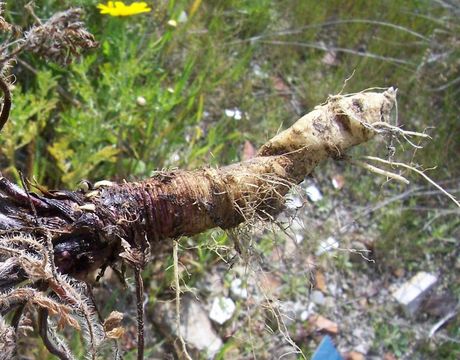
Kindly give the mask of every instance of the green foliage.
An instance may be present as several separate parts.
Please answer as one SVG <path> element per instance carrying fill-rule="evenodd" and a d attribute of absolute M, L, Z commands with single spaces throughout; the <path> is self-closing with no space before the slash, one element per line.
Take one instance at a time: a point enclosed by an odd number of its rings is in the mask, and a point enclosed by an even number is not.
<path fill-rule="evenodd" d="M 5 127 L 3 131 L 4 135 L 0 139 L 0 147 L 2 150 L 2 158 L 9 164 L 3 169 L 7 173 L 11 173 L 17 180 L 19 179 L 16 166 L 21 153 L 28 152 L 29 159 L 29 163 L 35 160 L 36 152 L 35 148 L 43 146 L 44 141 L 38 137 L 45 128 L 47 120 L 52 117 L 58 103 L 58 99 L 55 93 L 57 82 L 57 78 L 52 76 L 50 72 L 44 71 L 37 74 L 35 91 L 30 91 L 22 93 L 19 86 L 16 91 L 20 94 L 13 98 L 14 104 L 10 117 L 10 121 Z M 38 164 L 44 165 L 43 159 L 38 158 Z"/>
<path fill-rule="evenodd" d="M 90 27 L 101 44 L 100 48 L 66 70 L 28 58 L 38 70 L 53 74 L 68 96 L 59 98 L 54 89 L 52 105 L 58 105 L 59 111 L 52 113 L 48 111 L 41 112 L 39 123 L 48 125 L 32 132 L 45 138 L 45 144 L 37 147 L 37 158 L 48 159 L 35 166 L 34 174 L 38 180 L 56 186 L 74 187 L 81 178 L 97 179 L 104 177 L 119 179 L 148 176 L 155 169 L 174 166 L 197 167 L 204 163 L 218 164 L 238 160 L 239 148 L 246 138 L 261 144 L 284 120 L 288 123 L 312 106 L 323 101 L 328 94 L 340 91 L 344 81 L 355 69 L 356 75 L 347 83 L 347 90 L 352 91 L 375 85 L 400 87 L 404 104 L 411 107 L 411 93 L 416 79 L 416 65 L 422 61 L 429 44 L 426 40 L 436 25 L 432 20 L 409 14 L 431 8 L 422 2 L 407 2 L 404 11 L 410 15 L 404 16 L 397 1 L 374 7 L 348 2 L 326 4 L 309 1 L 280 2 L 276 4 L 266 0 L 203 3 L 190 18 L 174 27 L 168 24 L 169 19 L 178 19 L 189 10 L 187 1 L 156 5 L 154 13 L 136 17 L 116 18 L 97 14 L 94 1 L 80 1 L 75 4 L 86 8 Z M 37 15 L 47 17 L 62 6 L 61 2 L 38 4 Z M 342 66 L 327 66 L 324 59 L 325 53 L 320 47 L 326 45 L 340 50 L 332 53 Z M 36 82 L 20 78 L 25 94 L 16 91 L 16 102 L 36 87 Z M 224 116 L 224 108 L 239 108 L 245 114 L 240 121 Z M 292 95 L 282 95 L 273 84 L 280 80 Z M 363 9 L 367 9 L 365 17 L 382 23 L 360 21 Z M 420 123 L 428 125 L 432 119 L 425 113 Z M 394 23 L 411 30 L 405 31 L 384 24 Z M 23 4 L 10 5 L 13 16 Z M 251 64 L 257 64 L 261 72 L 252 71 Z M 264 129 L 262 134 L 253 131 L 255 127 Z M 345 53 L 339 49 L 351 49 L 353 54 Z M 256 100 L 252 95 L 255 91 L 261 94 Z M 145 105 L 140 105 L 139 97 L 145 98 Z M 375 59 L 371 54 L 381 54 L 381 58 Z M 289 103 L 298 102 L 294 108 Z"/>
<path fill-rule="evenodd" d="M 386 351 L 390 351 L 398 358 L 402 357 L 406 354 L 411 340 L 412 334 L 407 330 L 402 330 L 399 326 L 383 321 L 377 324 L 375 328 L 376 333 L 376 337 L 381 341 L 383 341 L 383 345 Z"/>

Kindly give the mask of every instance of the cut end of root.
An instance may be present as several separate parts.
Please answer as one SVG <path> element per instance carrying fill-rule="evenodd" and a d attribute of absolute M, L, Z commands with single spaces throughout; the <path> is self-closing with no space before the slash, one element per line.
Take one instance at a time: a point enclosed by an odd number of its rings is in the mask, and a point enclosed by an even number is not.
<path fill-rule="evenodd" d="M 362 92 L 354 94 L 331 96 L 325 104 L 317 107 L 311 112 L 300 119 L 289 128 L 279 134 L 262 146 L 259 152 L 259 156 L 285 155 L 295 159 L 296 164 L 302 159 L 307 159 L 313 167 L 320 161 L 328 157 L 341 158 L 348 148 L 370 140 L 376 133 L 372 124 L 390 122 L 391 112 L 396 103 L 397 90 L 392 87 L 382 92 Z"/>
<path fill-rule="evenodd" d="M 393 87 L 389 87 L 383 94 L 384 96 L 388 98 L 389 101 L 393 104 L 395 103 L 396 99 L 396 97 L 398 89 Z"/>

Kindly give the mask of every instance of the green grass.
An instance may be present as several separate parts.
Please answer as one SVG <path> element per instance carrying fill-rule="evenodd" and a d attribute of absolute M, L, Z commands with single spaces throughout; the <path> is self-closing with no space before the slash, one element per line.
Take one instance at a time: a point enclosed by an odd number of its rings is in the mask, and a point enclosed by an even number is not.
<path fill-rule="evenodd" d="M 340 92 L 346 79 L 355 71 L 355 76 L 348 82 L 346 91 L 354 91 L 373 86 L 399 86 L 404 110 L 412 105 L 412 98 L 422 104 L 423 94 L 411 95 L 416 79 L 416 66 L 421 62 L 428 44 L 420 39 L 429 37 L 436 23 L 415 15 L 416 11 L 429 8 L 422 2 L 408 2 L 402 9 L 398 2 L 372 7 L 352 2 L 323 4 L 307 1 L 288 1 L 277 3 L 266 1 L 242 1 L 203 3 L 195 15 L 175 28 L 167 24 L 168 19 L 177 19 L 189 6 L 188 2 L 170 2 L 168 6 L 159 3 L 152 14 L 121 19 L 98 15 L 93 1 L 80 1 L 86 10 L 90 28 L 102 45 L 68 70 L 31 58 L 27 59 L 40 71 L 51 71 L 56 80 L 80 106 L 74 106 L 54 92 L 49 100 L 49 108 L 57 107 L 57 111 L 40 114 L 40 123 L 45 124 L 34 131 L 34 135 L 40 135 L 34 145 L 35 169 L 25 169 L 41 182 L 56 186 L 72 187 L 82 178 L 96 179 L 107 177 L 120 179 L 147 176 L 155 169 L 174 166 L 196 167 L 206 163 L 219 164 L 238 160 L 241 144 L 248 139 L 259 145 L 283 123 L 289 124 L 298 116 L 286 98 L 279 96 L 273 88 L 274 76 L 280 76 L 295 95 L 299 111 L 303 112 L 324 101 L 328 94 Z M 343 49 L 360 49 L 365 53 L 380 54 L 386 58 L 396 58 L 409 64 L 398 64 L 391 60 L 380 60 L 338 52 L 339 66 L 331 67 L 323 63 L 324 51 L 307 47 L 322 43 Z M 16 129 L 21 127 L 19 118 L 32 119 L 21 101 L 22 97 L 40 87 L 47 75 L 31 80 L 30 73 L 18 78 L 23 85 L 16 93 L 16 106 L 11 117 Z M 391 27 L 352 21 L 357 19 L 396 23 L 422 35 L 417 36 Z M 222 109 L 239 107 L 246 113 L 241 121 L 226 118 Z M 49 2 L 36 10 L 39 15 L 46 16 L 59 7 L 56 3 Z M 322 27 L 317 24 L 338 19 L 348 22 Z M 256 76 L 251 68 L 256 63 L 267 77 Z M 140 96 L 146 98 L 146 106 L 139 106 L 135 100 Z M 424 113 L 420 123 L 427 125 L 432 122 Z M 9 163 L 13 157 L 10 150 L 3 160 Z M 282 35 L 286 29 L 292 30 L 292 34 Z M 254 128 L 264 129 L 255 133 Z M 14 7 L 20 9 L 19 1 Z"/>

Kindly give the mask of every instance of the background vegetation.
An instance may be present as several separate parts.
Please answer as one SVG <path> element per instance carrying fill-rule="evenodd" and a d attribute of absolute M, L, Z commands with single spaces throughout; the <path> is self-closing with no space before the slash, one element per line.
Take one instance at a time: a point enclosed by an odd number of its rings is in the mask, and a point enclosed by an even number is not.
<path fill-rule="evenodd" d="M 100 47 L 69 67 L 47 63 L 31 55 L 22 57 L 15 68 L 14 108 L 0 141 L 0 161 L 3 174 L 18 180 L 18 170 L 49 188 L 75 188 L 81 179 L 133 180 L 146 177 L 158 169 L 176 167 L 192 169 L 204 165 L 214 166 L 239 161 L 248 142 L 256 148 L 277 131 L 343 88 L 346 80 L 345 92 L 355 92 L 371 87 L 396 86 L 399 90 L 399 124 L 405 128 L 429 132 L 434 138 L 423 150 L 404 154 L 400 144 L 394 144 L 397 159 L 436 168 L 429 174 L 454 193 L 458 191 L 460 141 L 459 136 L 460 3 L 456 1 L 325 1 L 293 0 L 151 1 L 152 13 L 123 18 L 99 15 L 96 1 L 36 1 L 36 13 L 42 20 L 70 6 L 79 6 L 85 10 L 88 27 L 100 43 Z M 365 236 L 376 240 L 371 247 L 377 266 L 353 261 L 346 251 L 324 265 L 344 275 L 361 271 L 376 277 L 391 278 L 396 270 L 402 269 L 410 274 L 422 270 L 435 271 L 456 298 L 460 295 L 458 251 L 459 213 L 442 197 L 417 179 L 408 187 L 386 182 L 341 162 L 321 166 L 315 180 L 324 190 L 327 199 L 317 205 L 309 205 L 308 211 L 329 214 L 338 203 L 328 199 L 333 196 L 349 208 L 352 219 L 366 229 Z M 369 314 L 377 336 L 373 350 L 377 355 L 389 351 L 402 359 L 406 353 L 416 354 L 411 358 L 459 358 L 458 320 L 448 328 L 449 338 L 432 343 L 415 339 L 412 331 L 387 323 L 392 310 Z M 220 260 L 214 251 L 204 247 L 192 250 L 187 267 L 191 275 L 185 281 L 191 287 Z M 155 279 L 153 270 L 144 277 L 153 278 L 149 295 L 152 303 L 168 293 L 171 276 L 168 272 Z M 12 22 L 25 26 L 35 21 L 22 10 L 26 1 L 7 1 L 6 15 Z M 307 279 L 288 278 L 281 296 L 291 298 L 311 285 Z M 222 246 L 229 243 L 225 233 L 215 232 L 188 241 L 191 245 L 210 242 Z M 260 235 L 258 249 L 263 256 L 273 250 L 273 233 Z M 340 194 L 330 186 L 330 177 L 339 172 L 344 174 L 346 186 Z M 385 144 L 377 143 L 356 151 L 389 156 Z M 333 234 L 334 226 L 316 228 L 311 224 L 312 233 Z M 297 344 L 308 354 L 315 343 Z M 378 210 L 372 208 L 389 198 L 388 204 Z M 400 193 L 408 193 L 403 198 L 393 198 Z M 161 266 L 166 269 L 169 258 Z"/>

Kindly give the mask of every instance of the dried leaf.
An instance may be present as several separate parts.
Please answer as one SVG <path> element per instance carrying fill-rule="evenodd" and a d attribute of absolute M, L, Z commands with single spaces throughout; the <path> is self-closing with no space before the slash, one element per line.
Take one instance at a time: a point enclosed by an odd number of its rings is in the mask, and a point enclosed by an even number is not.
<path fill-rule="evenodd" d="M 81 330 L 80 323 L 79 325 L 78 321 L 69 314 L 65 312 L 64 312 L 59 315 L 61 315 L 57 324 L 59 330 L 60 329 L 61 330 L 66 328 L 67 325 L 72 327 L 76 329 L 77 330 Z"/>
<path fill-rule="evenodd" d="M 124 250 L 119 256 L 123 258 L 129 262 L 132 266 L 140 268 L 144 268 L 150 256 L 150 248 L 148 243 L 144 252 L 138 249 L 131 246 L 126 240 L 122 239 L 121 244 Z"/>
<path fill-rule="evenodd" d="M 332 183 L 333 187 L 337 190 L 341 190 L 345 185 L 345 180 L 344 176 L 340 174 L 337 174 L 332 177 Z"/>
<path fill-rule="evenodd" d="M 116 327 L 110 331 L 106 332 L 106 337 L 110 339 L 120 339 L 125 333 L 125 329 L 122 327 Z"/>
<path fill-rule="evenodd" d="M 365 356 L 361 353 L 356 351 L 351 351 L 346 355 L 345 360 L 365 360 Z"/>
<path fill-rule="evenodd" d="M 119 256 L 125 259 L 130 263 L 135 266 L 140 264 L 141 262 L 140 255 L 139 251 L 138 251 L 131 246 L 126 240 L 122 239 L 121 244 L 124 250 Z"/>
<path fill-rule="evenodd" d="M 58 328 L 62 329 L 66 327 L 67 325 L 79 330 L 81 329 L 80 325 L 76 319 L 71 316 L 72 309 L 68 306 L 57 302 L 45 296 L 37 294 L 30 301 L 42 308 L 47 309 L 50 315 L 55 315 L 59 317 L 58 324 Z"/>
<path fill-rule="evenodd" d="M 405 273 L 405 269 L 403 268 L 398 268 L 394 270 L 393 273 L 396 277 L 400 278 L 404 277 Z"/>
<path fill-rule="evenodd" d="M 338 334 L 339 331 L 337 323 L 334 322 L 320 315 L 313 315 L 308 320 L 311 325 L 315 331 L 323 331 L 327 332 L 331 334 Z"/>
<path fill-rule="evenodd" d="M 105 320 L 103 325 L 105 332 L 109 332 L 113 330 L 119 326 L 123 318 L 123 313 L 115 311 L 112 311 L 109 315 Z"/>
<path fill-rule="evenodd" d="M 328 292 L 327 289 L 325 276 L 323 272 L 319 271 L 318 270 L 315 274 L 315 288 L 319 290 L 325 294 Z"/>
<path fill-rule="evenodd" d="M 396 356 L 392 353 L 390 352 L 388 352 L 384 354 L 383 359 L 384 360 L 397 360 Z"/>
<path fill-rule="evenodd" d="M 48 279 L 53 276 L 47 271 L 46 267 L 46 263 L 31 256 L 22 256 L 18 259 L 20 265 L 26 272 L 29 278 L 30 279 L 35 281 L 40 280 L 44 280 Z"/>

